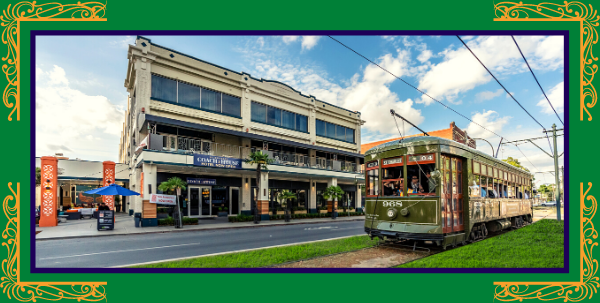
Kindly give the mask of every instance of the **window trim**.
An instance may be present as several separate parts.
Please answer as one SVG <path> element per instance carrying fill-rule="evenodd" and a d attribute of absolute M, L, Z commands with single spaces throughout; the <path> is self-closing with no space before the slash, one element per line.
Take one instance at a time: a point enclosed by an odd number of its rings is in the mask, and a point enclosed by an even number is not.
<path fill-rule="evenodd" d="M 338 141 L 352 144 L 356 144 L 356 129 L 351 128 L 341 125 L 333 123 L 320 119 L 315 119 L 315 135 L 319 137 L 330 139 Z M 352 142 L 344 140 L 341 140 L 335 137 L 332 137 L 327 134 L 327 124 L 331 124 L 335 126 L 334 129 L 336 129 L 336 134 L 337 136 L 337 126 L 342 127 L 346 129 L 351 129 L 354 131 L 353 140 Z M 317 123 L 316 121 L 321 121 L 326 124 L 325 125 L 325 136 L 318 135 L 316 131 L 316 127 Z"/>

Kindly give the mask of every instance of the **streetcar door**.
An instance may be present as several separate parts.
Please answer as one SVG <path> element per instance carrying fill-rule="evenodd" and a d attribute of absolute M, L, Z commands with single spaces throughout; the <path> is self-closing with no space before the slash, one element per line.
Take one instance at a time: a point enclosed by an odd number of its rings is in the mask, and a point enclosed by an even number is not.
<path fill-rule="evenodd" d="M 463 202 L 463 186 L 462 182 L 463 172 L 463 162 L 461 158 L 455 157 L 448 155 L 442 155 L 442 164 L 441 166 L 442 170 L 443 186 L 441 198 L 442 198 L 441 205 L 443 233 L 446 233 L 464 231 Z"/>

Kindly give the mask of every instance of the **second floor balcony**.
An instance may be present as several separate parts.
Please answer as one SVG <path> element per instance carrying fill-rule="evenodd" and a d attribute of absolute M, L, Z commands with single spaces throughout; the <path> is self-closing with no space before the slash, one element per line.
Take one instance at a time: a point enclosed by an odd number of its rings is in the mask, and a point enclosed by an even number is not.
<path fill-rule="evenodd" d="M 205 140 L 189 138 L 178 136 L 151 134 L 147 145 L 144 149 L 171 152 L 190 155 L 195 154 L 246 159 L 250 153 L 260 150 L 254 147 L 245 147 L 237 145 L 218 143 Z M 268 154 L 273 161 L 273 165 L 282 165 L 334 171 L 357 173 L 362 173 L 362 167 L 354 162 L 340 160 L 330 159 L 323 157 L 310 156 L 305 154 L 268 150 L 262 150 L 262 152 Z"/>

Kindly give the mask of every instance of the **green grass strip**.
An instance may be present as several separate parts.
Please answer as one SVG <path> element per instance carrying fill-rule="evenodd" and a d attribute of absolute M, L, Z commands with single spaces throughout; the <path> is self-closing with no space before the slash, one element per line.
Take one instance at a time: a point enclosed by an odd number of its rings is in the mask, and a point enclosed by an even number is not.
<path fill-rule="evenodd" d="M 564 259 L 564 226 L 562 221 L 544 219 L 526 227 L 485 240 L 471 244 L 425 258 L 397 266 L 399 268 L 562 268 Z"/>
<path fill-rule="evenodd" d="M 201 257 L 183 260 L 166 262 L 135 266 L 132 268 L 249 268 L 266 267 L 288 262 L 317 257 L 332 254 L 356 250 L 363 248 L 372 247 L 378 243 L 377 239 L 371 240 L 365 235 L 340 239 L 280 247 L 270 248 L 251 251 L 213 256 Z"/>

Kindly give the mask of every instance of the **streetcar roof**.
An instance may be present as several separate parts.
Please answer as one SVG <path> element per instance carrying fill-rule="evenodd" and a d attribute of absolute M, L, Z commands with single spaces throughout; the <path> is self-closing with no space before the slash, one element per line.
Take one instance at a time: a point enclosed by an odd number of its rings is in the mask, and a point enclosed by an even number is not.
<path fill-rule="evenodd" d="M 497 159 L 485 153 L 472 148 L 464 144 L 451 140 L 443 138 L 430 136 L 419 136 L 415 137 L 411 137 L 387 142 L 373 147 L 365 152 L 365 156 L 366 156 L 405 147 L 410 147 L 426 145 L 445 145 L 452 146 L 463 149 L 477 155 L 485 158 L 489 160 L 499 162 L 524 173 L 530 174 L 532 173 L 524 170 Z"/>

